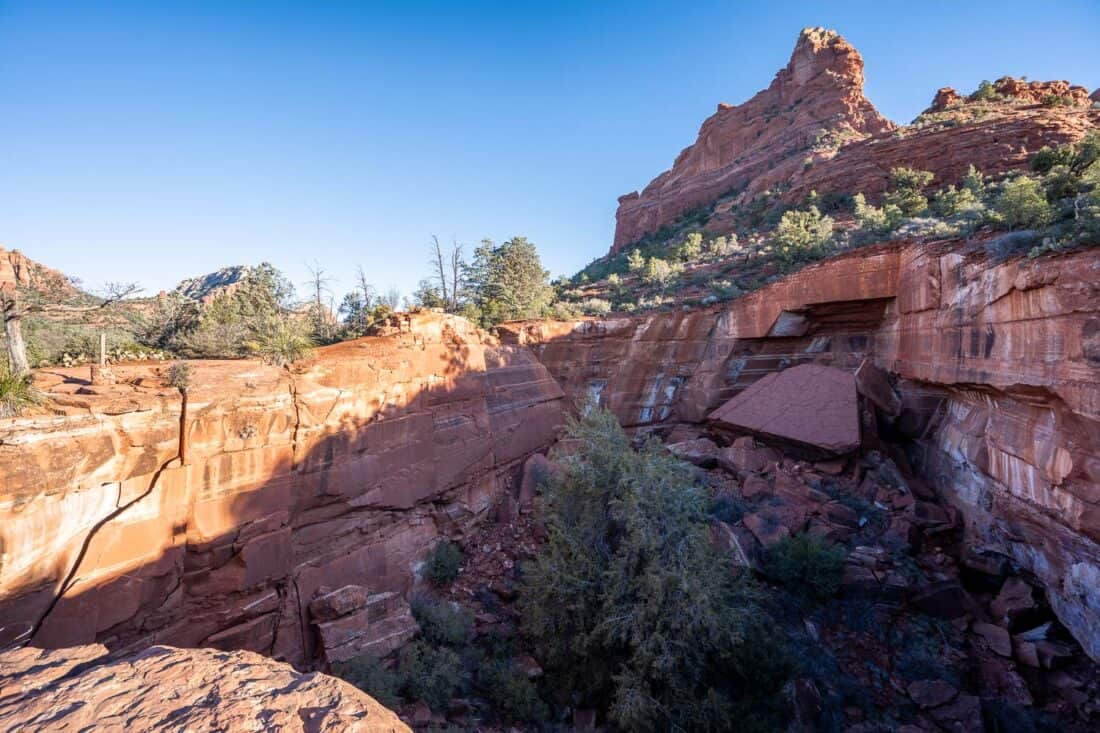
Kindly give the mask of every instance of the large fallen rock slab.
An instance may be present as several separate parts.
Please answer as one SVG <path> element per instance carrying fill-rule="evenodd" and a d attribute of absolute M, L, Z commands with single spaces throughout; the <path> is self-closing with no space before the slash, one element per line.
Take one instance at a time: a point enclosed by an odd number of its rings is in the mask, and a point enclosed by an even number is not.
<path fill-rule="evenodd" d="M 253 653 L 155 646 L 120 658 L 109 658 L 106 647 L 96 644 L 55 650 L 20 648 L 0 654 L 0 729 L 29 733 L 66 730 L 185 731 L 228 731 L 263 730 L 376 733 L 412 732 L 395 714 L 350 684 L 321 673 L 302 674 L 287 665 Z"/>
<path fill-rule="evenodd" d="M 803 364 L 763 377 L 710 414 L 709 418 L 720 427 L 787 441 L 833 454 L 848 453 L 860 445 L 860 429 L 858 413 L 858 397 L 853 374 L 842 369 L 814 364 Z"/>

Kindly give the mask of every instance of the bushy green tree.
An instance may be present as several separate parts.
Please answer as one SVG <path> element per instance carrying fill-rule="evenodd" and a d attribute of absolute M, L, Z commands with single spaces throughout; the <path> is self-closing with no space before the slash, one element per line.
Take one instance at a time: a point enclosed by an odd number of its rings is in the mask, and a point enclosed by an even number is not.
<path fill-rule="evenodd" d="M 466 284 L 483 326 L 493 325 L 504 321 L 540 316 L 548 307 L 554 294 L 549 284 L 549 273 L 542 266 L 535 245 L 523 237 L 514 237 L 498 245 L 487 238 L 475 249 L 473 259 L 466 271 Z"/>
<path fill-rule="evenodd" d="M 445 586 L 457 579 L 464 560 L 464 556 L 460 548 L 452 542 L 442 541 L 433 548 L 426 558 L 422 571 L 423 577 L 433 584 L 439 586 Z"/>
<path fill-rule="evenodd" d="M 1005 183 L 994 204 L 994 210 L 1004 225 L 1010 229 L 1033 228 L 1045 226 L 1054 219 L 1054 210 L 1047 200 L 1041 182 L 1027 175 L 1022 175 Z"/>
<path fill-rule="evenodd" d="M 933 209 L 938 216 L 945 217 L 954 216 L 979 206 L 981 202 L 968 187 L 957 188 L 953 185 L 950 185 L 938 193 L 933 203 Z"/>
<path fill-rule="evenodd" d="M 666 285 L 678 272 L 677 268 L 661 258 L 653 257 L 648 259 L 643 274 L 643 279 L 648 283 L 658 285 Z"/>
<path fill-rule="evenodd" d="M 917 216 L 928 208 L 928 201 L 922 192 L 932 181 L 934 176 L 932 172 L 905 167 L 891 168 L 889 179 L 890 183 L 890 189 L 884 197 L 884 205 L 895 205 L 905 216 Z"/>
<path fill-rule="evenodd" d="M 732 575 L 730 565 L 711 544 L 707 516 L 707 496 L 692 467 L 674 459 L 654 441 L 637 452 L 611 413 L 596 409 L 566 427 L 567 438 L 576 448 L 568 455 L 557 458 L 539 502 L 549 538 L 526 569 L 520 601 L 524 632 L 558 688 L 570 692 L 581 706 L 601 707 L 620 729 L 634 731 L 709 731 L 746 730 L 736 711 L 748 699 L 773 698 L 788 672 L 783 655 L 770 634 L 749 578 Z M 768 730 L 782 729 L 780 721 L 770 720 Z"/>
<path fill-rule="evenodd" d="M 1000 96 L 991 82 L 987 80 L 983 80 L 975 91 L 968 97 L 969 101 L 976 102 L 986 102 L 999 100 Z"/>
<path fill-rule="evenodd" d="M 811 207 L 807 210 L 787 210 L 782 216 L 772 236 L 772 244 L 779 258 L 786 264 L 815 259 L 824 255 L 826 246 L 830 241 L 834 230 L 834 223 L 831 217 L 823 216 L 816 207 Z"/>
<path fill-rule="evenodd" d="M 646 258 L 638 249 L 634 249 L 627 255 L 627 262 L 628 270 L 633 273 L 638 273 L 644 270 L 646 265 Z"/>
<path fill-rule="evenodd" d="M 269 263 L 264 263 L 246 273 L 239 283 L 215 296 L 210 302 L 200 308 L 198 316 L 186 331 L 178 332 L 170 345 L 172 349 L 186 356 L 202 358 L 218 358 L 248 356 L 250 344 L 270 337 L 273 325 L 287 318 L 293 305 L 294 289 L 287 279 Z"/>
<path fill-rule="evenodd" d="M 691 262 L 696 260 L 701 256 L 703 247 L 703 237 L 701 233 L 697 232 L 692 232 L 686 235 L 684 242 L 677 248 L 676 255 L 682 262 Z"/>
<path fill-rule="evenodd" d="M 905 219 L 904 215 L 896 205 L 888 204 L 882 207 L 876 207 L 866 202 L 864 194 L 858 193 L 853 197 L 854 215 L 855 221 L 862 231 L 869 235 L 884 236 L 897 229 Z"/>
<path fill-rule="evenodd" d="M 970 164 L 962 182 L 962 187 L 970 191 L 976 198 L 980 199 L 986 194 L 986 185 L 984 175 L 972 164 Z"/>

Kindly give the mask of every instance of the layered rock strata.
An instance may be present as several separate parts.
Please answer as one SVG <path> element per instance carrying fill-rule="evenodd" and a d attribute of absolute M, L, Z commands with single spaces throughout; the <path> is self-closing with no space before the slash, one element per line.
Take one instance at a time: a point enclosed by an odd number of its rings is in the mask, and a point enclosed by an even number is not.
<path fill-rule="evenodd" d="M 409 631 L 407 607 L 387 593 L 408 591 L 419 561 L 441 535 L 461 532 L 517 486 L 523 460 L 549 443 L 560 420 L 562 392 L 545 369 L 524 349 L 504 345 L 458 318 L 425 313 L 407 316 L 392 333 L 320 349 L 313 360 L 290 371 L 250 361 L 195 362 L 185 400 L 156 373 L 166 368 L 115 366 L 116 384 L 92 386 L 78 369 L 41 372 L 38 380 L 56 414 L 0 421 L 0 641 L 54 647 L 102 642 L 114 650 L 139 649 L 154 644 L 253 650 L 298 664 L 323 657 L 330 647 L 340 659 Z M 362 602 L 320 612 L 314 600 L 350 585 L 363 587 Z M 356 626 L 354 634 L 341 633 L 341 624 Z"/>
<path fill-rule="evenodd" d="M 412 733 L 396 715 L 351 685 L 320 673 L 300 674 L 287 665 L 250 652 L 224 652 L 208 649 L 178 649 L 158 645 L 124 657 L 111 657 L 104 646 L 96 644 L 56 650 L 25 648 L 0 653 L 0 729 L 30 733 L 76 730 L 129 731 L 135 733 L 170 730 L 211 731 L 275 730 L 320 733 Z"/>
<path fill-rule="evenodd" d="M 776 202 L 797 205 L 813 190 L 820 195 L 865 193 L 873 199 L 887 188 L 889 169 L 904 165 L 934 172 L 937 187 L 957 182 L 972 164 L 989 176 L 1026 167 L 1031 156 L 1042 147 L 1078 141 L 1090 128 L 1100 125 L 1100 110 L 1092 109 L 1086 89 L 1063 81 L 1025 81 L 1004 77 L 995 83 L 996 100 L 970 108 L 963 97 L 950 88 L 939 89 L 928 112 L 940 114 L 901 129 L 881 116 L 863 94 L 863 61 L 858 51 L 832 30 L 806 29 L 801 33 L 788 66 L 779 72 L 770 86 L 739 106 L 723 105 L 703 123 L 696 141 L 681 152 L 670 169 L 660 174 L 641 191 L 619 197 L 612 255 L 698 207 L 712 207 L 708 230 L 723 234 L 736 228 L 735 212 L 761 195 L 771 194 Z M 1045 103 L 1054 96 L 1060 104 Z"/>
<path fill-rule="evenodd" d="M 501 328 L 506 340 L 531 347 L 576 404 L 591 399 L 614 411 L 624 425 L 646 430 L 704 421 L 708 414 L 764 376 L 804 362 L 855 370 L 867 360 L 888 373 L 895 395 L 883 395 L 882 428 L 915 446 L 914 458 L 949 502 L 961 510 L 974 553 L 1009 562 L 1041 580 L 1058 615 L 1094 659 L 1100 659 L 1100 406 L 1100 251 L 1092 249 L 1037 260 L 989 261 L 982 248 L 947 243 L 901 244 L 862 251 L 825 261 L 721 307 L 567 323 L 515 323 Z"/>

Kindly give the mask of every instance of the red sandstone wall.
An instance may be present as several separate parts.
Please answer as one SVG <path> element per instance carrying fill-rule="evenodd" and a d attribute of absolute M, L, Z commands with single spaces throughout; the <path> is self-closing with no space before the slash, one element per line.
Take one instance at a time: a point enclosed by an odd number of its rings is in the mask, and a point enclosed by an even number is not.
<path fill-rule="evenodd" d="M 709 412 L 765 374 L 806 360 L 854 368 L 867 355 L 896 375 L 907 412 L 902 418 L 914 437 L 921 437 L 929 412 L 939 415 L 921 443 L 928 449 L 927 468 L 947 498 L 962 509 L 974 549 L 1008 558 L 1043 581 L 1060 616 L 1094 658 L 1100 658 L 1100 248 L 1052 257 L 993 264 L 979 247 L 965 255 L 956 244 L 888 245 L 823 262 L 720 308 L 571 323 L 515 323 L 501 327 L 506 340 L 530 346 L 575 402 L 594 394 L 628 426 L 702 422 Z"/>
<path fill-rule="evenodd" d="M 548 445 L 560 420 L 562 393 L 546 370 L 524 349 L 503 345 L 457 318 L 425 314 L 408 317 L 400 333 L 326 347 L 304 369 L 294 373 L 250 361 L 195 363 L 184 426 L 186 461 L 178 461 L 181 399 L 146 367 L 116 367 L 122 385 L 95 387 L 80 379 L 86 372 L 60 370 L 38 377 L 60 415 L 0 420 L 0 624 L 0 644 L 21 640 L 48 647 L 100 642 L 114 648 L 139 648 L 155 643 L 249 649 L 301 664 L 316 654 L 317 637 L 307 606 L 323 586 L 361 585 L 373 593 L 409 588 L 417 562 L 442 533 L 455 533 L 485 513 L 509 488 L 523 457 Z"/>

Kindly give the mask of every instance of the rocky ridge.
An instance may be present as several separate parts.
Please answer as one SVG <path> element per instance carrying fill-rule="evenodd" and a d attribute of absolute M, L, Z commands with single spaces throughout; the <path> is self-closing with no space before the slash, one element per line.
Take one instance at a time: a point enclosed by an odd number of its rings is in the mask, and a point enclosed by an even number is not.
<path fill-rule="evenodd" d="M 680 154 L 672 166 L 640 191 L 620 196 L 612 255 L 701 206 L 711 210 L 706 229 L 715 234 L 725 234 L 737 228 L 737 210 L 762 197 L 775 203 L 798 204 L 813 190 L 820 195 L 864 193 L 873 199 L 885 190 L 889 169 L 904 165 L 934 172 L 937 185 L 957 183 L 971 164 L 991 177 L 1026 167 L 1030 157 L 1042 147 L 1078 141 L 1090 128 L 1100 125 L 1100 110 L 1093 109 L 1086 89 L 1063 81 L 1024 81 L 1005 76 L 994 84 L 996 100 L 972 103 L 949 87 L 938 91 L 931 107 L 910 126 L 900 127 L 882 117 L 863 95 L 863 60 L 856 50 L 835 32 L 808 28 L 800 35 L 789 65 L 778 73 L 771 86 L 740 106 L 720 105 L 718 112 L 703 123 L 697 140 Z M 1044 102 L 1049 98 L 1064 100 L 1055 106 Z"/>

